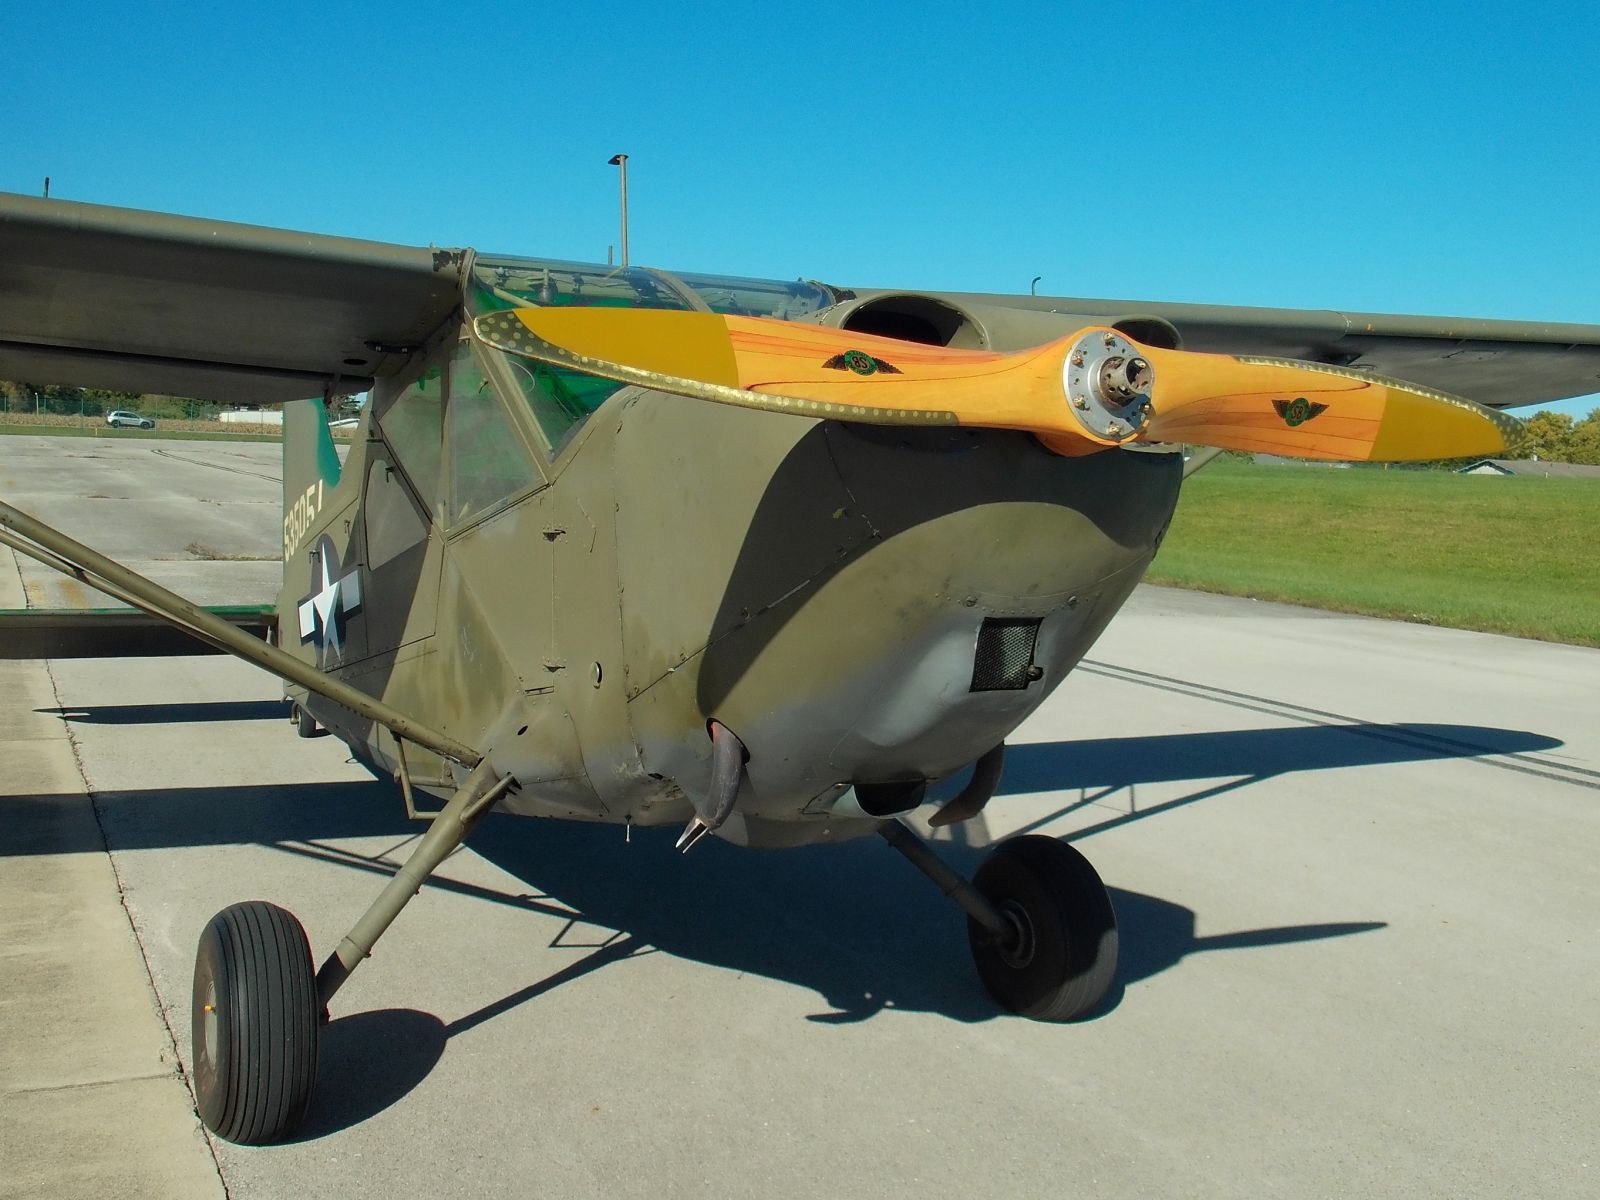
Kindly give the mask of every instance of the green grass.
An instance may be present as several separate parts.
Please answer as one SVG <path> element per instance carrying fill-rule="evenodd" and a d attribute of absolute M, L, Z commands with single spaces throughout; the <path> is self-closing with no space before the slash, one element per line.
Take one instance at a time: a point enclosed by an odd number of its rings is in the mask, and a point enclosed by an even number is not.
<path fill-rule="evenodd" d="M 1600 647 L 1600 481 L 1460 476 L 1451 472 L 1270 466 L 1224 461 L 1207 466 L 1186 483 L 1170 532 L 1148 576 L 1152 582 L 1448 626 Z"/>
<path fill-rule="evenodd" d="M 80 426 L 50 426 L 39 424 L 11 424 L 0 420 L 0 435 L 83 437 L 134 439 L 281 442 L 281 435 L 178 430 L 159 426 L 152 430 L 107 427 L 102 422 Z"/>

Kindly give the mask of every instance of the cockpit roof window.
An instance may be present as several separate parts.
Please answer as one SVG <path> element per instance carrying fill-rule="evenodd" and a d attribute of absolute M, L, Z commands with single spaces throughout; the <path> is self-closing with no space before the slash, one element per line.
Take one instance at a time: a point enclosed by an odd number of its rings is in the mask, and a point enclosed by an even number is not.
<path fill-rule="evenodd" d="M 645 307 L 685 310 L 696 306 L 654 273 L 638 268 L 621 268 L 550 260 L 478 255 L 474 260 L 468 297 L 472 315 L 523 306 Z"/>
<path fill-rule="evenodd" d="M 552 260 L 479 254 L 474 260 L 468 296 L 472 316 L 522 306 L 583 306 L 703 309 L 727 314 L 797 319 L 831 305 L 836 297 L 822 284 L 803 280 L 790 282 L 693 273 L 676 273 L 636 267 L 623 268 Z"/>
<path fill-rule="evenodd" d="M 466 302 L 471 317 L 521 307 L 614 307 L 712 311 L 724 314 L 796 319 L 826 307 L 836 299 L 823 285 L 805 281 L 786 282 L 700 274 L 677 274 L 636 267 L 623 268 L 552 260 L 481 254 L 474 257 Z M 484 347 L 483 351 L 521 395 L 555 457 L 560 454 L 591 414 L 624 384 L 518 358 Z"/>
<path fill-rule="evenodd" d="M 675 273 L 672 278 L 690 288 L 708 308 L 717 313 L 791 320 L 798 319 L 833 304 L 835 298 L 822 284 L 803 280 L 789 282 L 714 275 Z"/>

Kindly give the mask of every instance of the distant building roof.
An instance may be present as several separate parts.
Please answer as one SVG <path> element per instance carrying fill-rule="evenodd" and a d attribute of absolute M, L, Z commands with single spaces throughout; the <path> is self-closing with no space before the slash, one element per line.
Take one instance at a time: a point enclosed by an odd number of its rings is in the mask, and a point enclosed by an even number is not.
<path fill-rule="evenodd" d="M 1485 459 L 1458 469 L 1458 473 L 1491 475 L 1504 475 L 1600 479 L 1600 466 L 1547 461 L 1538 459 Z"/>

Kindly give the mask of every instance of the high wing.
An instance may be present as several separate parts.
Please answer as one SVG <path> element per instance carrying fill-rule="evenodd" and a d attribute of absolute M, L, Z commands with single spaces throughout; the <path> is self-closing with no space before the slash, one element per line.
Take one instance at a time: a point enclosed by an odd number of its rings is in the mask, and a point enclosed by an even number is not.
<path fill-rule="evenodd" d="M 1098 324 L 1111 325 L 1146 343 L 1202 352 L 1276 357 L 1352 368 L 1455 394 L 1495 408 L 1529 405 L 1600 392 L 1600 326 L 1517 321 L 1078 298 L 940 292 L 929 297 L 975 317 L 985 328 L 995 349 L 1015 350 L 1041 343 L 1066 328 Z M 856 288 L 862 309 L 886 306 L 893 311 L 902 292 Z"/>
<path fill-rule="evenodd" d="M 0 194 L 0 378 L 263 404 L 360 389 L 395 369 L 461 304 L 465 251 L 396 245 L 27 196 Z M 832 288 L 837 304 L 805 318 L 864 332 L 1006 351 L 1038 346 L 1084 325 L 1109 325 L 1148 345 L 1208 352 L 1289 358 L 1367 371 L 1504 408 L 1600 392 L 1600 326 L 1077 298 Z M 687 296 L 687 306 L 720 309 L 717 299 Z M 658 276 L 666 291 L 683 290 L 678 276 Z"/>
<path fill-rule="evenodd" d="M 300 233 L 164 214 L 15 195 L 0 195 L 0 378 L 175 395 L 239 403 L 263 403 L 361 391 L 400 363 L 459 305 L 461 253 Z"/>

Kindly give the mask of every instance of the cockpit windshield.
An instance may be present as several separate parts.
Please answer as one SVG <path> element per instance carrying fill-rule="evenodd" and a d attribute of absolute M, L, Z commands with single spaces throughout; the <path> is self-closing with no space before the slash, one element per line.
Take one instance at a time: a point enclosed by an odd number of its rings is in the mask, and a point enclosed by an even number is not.
<path fill-rule="evenodd" d="M 578 306 L 693 310 L 793 320 L 835 304 L 837 297 L 822 284 L 801 280 L 786 282 L 711 275 L 675 273 L 636 267 L 626 268 L 496 255 L 477 255 L 474 260 L 467 292 L 467 305 L 470 317 L 519 307 Z M 500 377 L 519 391 L 556 454 L 588 416 L 624 385 L 515 357 L 485 346 L 484 351 L 501 366 Z"/>

